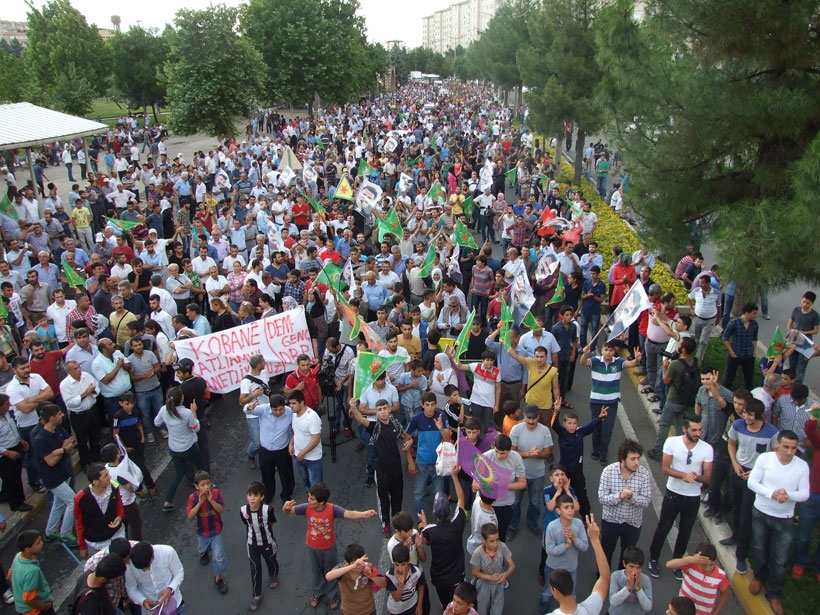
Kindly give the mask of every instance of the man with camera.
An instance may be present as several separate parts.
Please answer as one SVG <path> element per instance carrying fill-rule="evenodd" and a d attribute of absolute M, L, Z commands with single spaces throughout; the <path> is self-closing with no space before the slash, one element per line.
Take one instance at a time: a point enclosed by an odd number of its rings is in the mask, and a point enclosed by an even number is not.
<path fill-rule="evenodd" d="M 355 368 L 355 354 L 349 346 L 342 345 L 336 337 L 327 338 L 323 365 L 318 374 L 318 378 L 323 394 L 328 395 L 333 395 L 335 400 L 333 418 L 331 422 L 331 437 L 335 437 L 341 428 L 343 418 L 346 437 L 352 437 L 351 419 L 347 410 L 348 394 L 349 388 L 352 384 Z"/>

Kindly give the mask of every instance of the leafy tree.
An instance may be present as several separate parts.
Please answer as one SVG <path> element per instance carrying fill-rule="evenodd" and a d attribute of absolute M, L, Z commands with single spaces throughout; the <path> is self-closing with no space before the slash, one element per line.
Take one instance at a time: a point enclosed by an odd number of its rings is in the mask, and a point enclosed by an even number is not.
<path fill-rule="evenodd" d="M 531 123 L 535 129 L 546 134 L 562 134 L 565 121 L 572 120 L 577 124 L 576 152 L 582 152 L 585 136 L 600 129 L 606 119 L 603 109 L 593 93 L 603 76 L 596 60 L 597 45 L 592 27 L 602 4 L 602 0 L 556 0 L 556 2 L 542 6 L 531 14 L 528 24 L 530 44 L 519 49 L 517 56 L 523 82 L 531 88 L 524 96 L 529 106 Z M 578 185 L 581 181 L 582 157 L 576 154 L 574 182 Z"/>
<path fill-rule="evenodd" d="M 236 29 L 237 9 L 218 5 L 202 11 L 187 9 L 179 10 L 174 20 L 177 30 L 170 38 L 171 44 L 169 58 L 163 69 L 168 83 L 168 98 L 171 108 L 170 126 L 180 134 L 191 134 L 201 131 L 213 135 L 233 137 L 237 118 L 248 116 L 255 111 L 256 97 L 263 87 L 264 75 L 261 56 L 245 37 L 240 37 Z"/>
<path fill-rule="evenodd" d="M 82 72 L 74 64 L 70 64 L 66 70 L 57 75 L 56 80 L 51 92 L 53 106 L 59 110 L 69 114 L 82 117 L 89 115 L 92 109 L 92 102 L 96 92 L 94 88 Z"/>
<path fill-rule="evenodd" d="M 394 66 L 395 68 L 397 80 L 401 83 L 405 83 L 408 79 L 409 75 L 409 70 L 407 66 L 407 52 L 403 48 L 396 44 L 388 51 L 388 64 Z"/>
<path fill-rule="evenodd" d="M 24 58 L 15 55 L 11 53 L 0 51 L 0 103 L 4 103 L 19 102 L 25 99 L 25 94 L 27 87 L 28 77 Z"/>
<path fill-rule="evenodd" d="M 686 238 L 686 225 L 699 218 L 707 221 L 706 235 L 718 246 L 721 271 L 749 293 L 762 284 L 778 288 L 799 280 L 820 283 L 820 246 L 813 240 L 820 230 L 815 206 L 820 170 L 820 51 L 816 1 L 798 0 L 785 4 L 750 4 L 737 0 L 713 3 L 690 0 L 647 0 L 642 21 L 636 21 L 632 1 L 619 0 L 603 11 L 596 29 L 600 43 L 599 61 L 609 72 L 599 91 L 613 110 L 631 180 L 627 199 L 643 218 L 654 245 L 678 255 Z"/>
<path fill-rule="evenodd" d="M 364 31 L 364 18 L 357 14 L 358 0 L 250 0 L 241 17 L 243 31 L 261 53 L 267 68 L 267 103 L 284 99 L 294 104 L 307 104 L 311 117 L 315 95 L 332 104 L 348 102 L 358 97 L 370 84 L 375 72 Z"/>
<path fill-rule="evenodd" d="M 158 122 L 156 105 L 164 105 L 166 92 L 165 81 L 158 67 L 162 67 L 168 56 L 170 42 L 167 37 L 157 35 L 156 30 L 148 30 L 133 26 L 125 33 L 118 32 L 109 42 L 112 62 L 113 84 L 127 99 L 134 108 L 144 108 L 151 106 L 155 120 Z"/>
<path fill-rule="evenodd" d="M 35 87 L 41 91 L 44 102 L 66 109 L 90 108 L 91 101 L 95 95 L 100 95 L 105 91 L 109 75 L 109 62 L 106 48 L 96 26 L 87 24 L 85 17 L 66 0 L 52 0 L 40 10 L 33 7 L 28 17 L 26 64 Z M 72 84 L 76 84 L 81 90 L 70 94 L 64 90 Z M 79 100 L 81 93 L 87 100 Z"/>

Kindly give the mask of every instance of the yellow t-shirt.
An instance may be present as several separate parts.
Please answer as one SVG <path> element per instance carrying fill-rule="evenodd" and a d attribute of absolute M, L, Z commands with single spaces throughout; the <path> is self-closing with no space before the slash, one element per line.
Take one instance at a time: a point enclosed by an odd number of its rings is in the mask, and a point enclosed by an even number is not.
<path fill-rule="evenodd" d="M 538 371 L 535 359 L 528 359 L 527 363 L 528 375 L 528 388 L 525 398 L 526 403 L 535 405 L 542 410 L 552 409 L 553 405 L 553 380 L 558 376 L 558 371 L 553 365 L 548 365 L 548 370 L 546 373 Z"/>
<path fill-rule="evenodd" d="M 88 208 L 84 207 L 82 208 L 75 208 L 71 214 L 71 218 L 76 228 L 90 228 L 91 212 Z"/>
<path fill-rule="evenodd" d="M 455 216 L 460 215 L 464 213 L 463 208 L 463 203 L 466 197 L 462 194 L 452 194 L 449 199 L 449 203 L 452 208 L 452 214 Z"/>
<path fill-rule="evenodd" d="M 412 358 L 420 357 L 422 352 L 420 337 L 413 335 L 411 340 L 406 340 L 402 334 L 398 334 L 398 346 L 405 349 Z"/>

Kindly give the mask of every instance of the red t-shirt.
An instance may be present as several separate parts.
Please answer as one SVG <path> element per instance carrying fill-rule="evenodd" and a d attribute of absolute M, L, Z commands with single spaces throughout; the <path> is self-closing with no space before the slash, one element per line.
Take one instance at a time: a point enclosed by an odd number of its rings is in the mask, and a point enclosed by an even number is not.
<path fill-rule="evenodd" d="M 299 226 L 307 226 L 309 223 L 310 204 L 306 203 L 299 203 L 298 201 L 292 205 L 292 215 L 293 223 Z"/>
<path fill-rule="evenodd" d="M 320 550 L 328 549 L 336 544 L 335 525 L 335 519 L 344 517 L 345 509 L 339 506 L 327 502 L 325 507 L 319 512 L 307 504 L 296 505 L 293 512 L 298 515 L 305 515 L 307 519 L 306 545 L 310 548 Z"/>
<path fill-rule="evenodd" d="M 289 374 L 285 382 L 285 387 L 292 390 L 302 382 L 306 385 L 302 390 L 305 397 L 305 402 L 307 406 L 314 409 L 318 408 L 320 402 L 319 397 L 319 386 L 317 374 L 319 366 L 318 365 L 314 368 L 311 368 L 307 376 L 303 376 L 298 369 Z"/>
<path fill-rule="evenodd" d="M 116 246 L 112 252 L 112 256 L 115 257 L 121 253 L 126 255 L 126 262 L 129 263 L 133 261 L 135 257 L 135 253 L 131 247 L 127 245 L 122 246 Z"/>
<path fill-rule="evenodd" d="M 63 356 L 62 351 L 59 350 L 47 351 L 44 358 L 41 362 L 33 359 L 30 362 L 31 372 L 41 376 L 51 388 L 55 396 L 60 394 L 59 384 L 60 382 L 57 370 L 57 363 L 61 361 Z"/>

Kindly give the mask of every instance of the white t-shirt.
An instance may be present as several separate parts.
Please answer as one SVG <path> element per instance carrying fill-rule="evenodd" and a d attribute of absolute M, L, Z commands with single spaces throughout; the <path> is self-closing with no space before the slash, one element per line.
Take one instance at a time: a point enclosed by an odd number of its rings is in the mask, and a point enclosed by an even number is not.
<path fill-rule="evenodd" d="M 40 421 L 36 409 L 28 413 L 24 413 L 16 409 L 15 404 L 19 402 L 35 396 L 42 392 L 48 385 L 44 379 L 38 374 L 31 372 L 29 386 L 22 384 L 14 376 L 8 384 L 5 392 L 9 396 L 18 428 L 32 427 Z"/>
<path fill-rule="evenodd" d="M 321 433 L 322 428 L 320 416 L 312 408 L 307 408 L 300 418 L 296 413 L 293 414 L 292 425 L 294 436 L 294 455 L 298 455 L 310 442 L 313 436 Z M 322 447 L 321 442 L 304 455 L 304 460 L 309 461 L 320 460 L 322 457 Z"/>
<path fill-rule="evenodd" d="M 663 454 L 670 454 L 672 458 L 671 468 L 683 473 L 694 472 L 700 476 L 703 472 L 703 464 L 713 462 L 713 447 L 700 439 L 691 450 L 686 447 L 684 443 L 685 436 L 669 437 L 663 445 Z M 683 479 L 669 476 L 667 482 L 667 488 L 674 493 L 685 496 L 699 496 L 701 492 L 701 482 L 686 483 Z"/>
<path fill-rule="evenodd" d="M 559 608 L 555 609 L 550 615 L 599 615 L 603 607 L 603 597 L 598 594 L 593 592 L 587 599 L 580 603 L 578 603 L 575 611 L 571 613 L 565 613 Z"/>
<path fill-rule="evenodd" d="M 68 342 L 67 336 L 66 321 L 67 315 L 76 308 L 76 301 L 67 299 L 62 307 L 58 306 L 56 303 L 52 303 L 47 309 L 46 314 L 49 319 L 54 325 L 58 342 Z"/>

